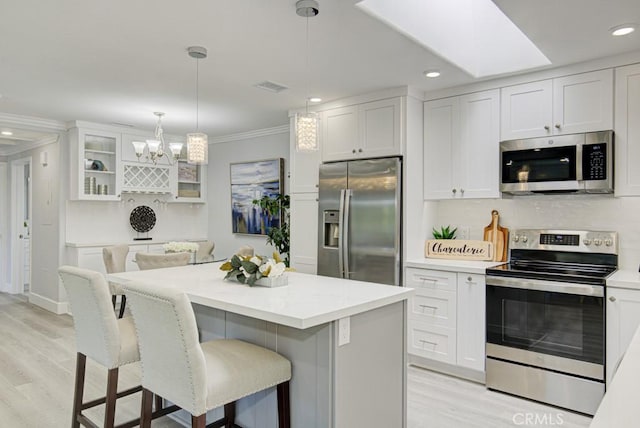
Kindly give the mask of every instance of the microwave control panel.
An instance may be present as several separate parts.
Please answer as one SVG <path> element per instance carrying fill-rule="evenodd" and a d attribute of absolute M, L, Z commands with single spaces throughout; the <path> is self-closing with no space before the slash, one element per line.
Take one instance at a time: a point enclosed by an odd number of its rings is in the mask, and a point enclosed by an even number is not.
<path fill-rule="evenodd" d="M 583 164 L 582 166 L 583 180 L 607 180 L 607 170 L 606 166 L 607 164 L 606 143 L 600 143 L 598 144 L 586 144 L 582 146 L 583 156 Z"/>

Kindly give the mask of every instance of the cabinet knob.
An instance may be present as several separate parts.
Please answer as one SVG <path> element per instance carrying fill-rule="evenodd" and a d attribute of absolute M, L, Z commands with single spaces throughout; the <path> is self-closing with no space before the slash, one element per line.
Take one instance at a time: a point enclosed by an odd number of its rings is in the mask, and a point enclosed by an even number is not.
<path fill-rule="evenodd" d="M 472 283 L 473 281 L 471 276 L 468 276 L 467 278 L 467 282 Z"/>
<path fill-rule="evenodd" d="M 617 300 L 614 296 L 610 296 L 609 299 L 611 302 L 615 302 Z"/>
<path fill-rule="evenodd" d="M 457 191 L 457 189 L 453 188 L 452 191 L 453 194 L 455 195 Z"/>
<path fill-rule="evenodd" d="M 319 188 L 319 184 L 315 184 L 315 187 L 318 188 Z"/>
<path fill-rule="evenodd" d="M 461 195 L 464 195 L 464 189 L 461 188 L 460 191 Z"/>
<path fill-rule="evenodd" d="M 561 127 L 561 126 L 558 122 L 556 125 L 555 123 L 555 128 L 558 129 L 562 128 Z"/>
<path fill-rule="evenodd" d="M 550 127 L 547 125 L 545 125 L 544 128 L 547 132 L 548 131 L 550 130 Z"/>
<path fill-rule="evenodd" d="M 356 149 L 353 149 L 352 152 L 353 153 L 355 154 L 356 153 Z"/>
<path fill-rule="evenodd" d="M 361 148 L 357 150 L 359 151 L 358 152 L 362 153 L 363 151 L 363 149 Z"/>

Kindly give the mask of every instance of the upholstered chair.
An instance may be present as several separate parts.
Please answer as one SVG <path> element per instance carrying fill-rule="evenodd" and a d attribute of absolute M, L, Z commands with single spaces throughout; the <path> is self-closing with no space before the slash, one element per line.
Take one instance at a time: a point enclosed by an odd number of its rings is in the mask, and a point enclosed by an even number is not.
<path fill-rule="evenodd" d="M 126 259 L 129 252 L 129 245 L 116 245 L 103 248 L 103 258 L 107 274 L 114 273 L 126 272 Z M 126 298 L 119 284 L 108 282 L 112 297 L 112 303 L 115 311 L 116 303 L 116 299 L 119 294 L 121 297 L 121 302 L 119 312 L 119 318 L 123 318 L 126 302 Z"/>
<path fill-rule="evenodd" d="M 136 255 L 136 262 L 140 270 L 146 270 L 164 268 L 180 266 L 184 266 L 188 264 L 191 258 L 191 253 L 185 252 L 161 254 L 138 252 Z"/>
<path fill-rule="evenodd" d="M 203 241 L 198 243 L 199 247 L 197 251 L 195 256 L 196 262 L 200 262 L 208 259 L 212 255 L 215 245 L 213 241 Z"/>
<path fill-rule="evenodd" d="M 185 293 L 176 288 L 161 288 L 154 284 L 128 283 L 122 287 L 128 296 L 139 341 L 141 356 L 143 396 L 141 423 L 142 428 L 150 427 L 151 401 L 153 392 L 158 394 L 191 413 L 193 428 L 204 428 L 207 411 L 224 405 L 224 418 L 211 424 L 215 426 L 235 427 L 235 404 L 236 400 L 262 390 L 276 386 L 277 392 L 279 428 L 290 428 L 289 401 L 289 381 L 291 377 L 291 363 L 286 359 L 273 351 L 240 340 L 222 339 L 199 343 L 195 316 L 190 302 Z"/>

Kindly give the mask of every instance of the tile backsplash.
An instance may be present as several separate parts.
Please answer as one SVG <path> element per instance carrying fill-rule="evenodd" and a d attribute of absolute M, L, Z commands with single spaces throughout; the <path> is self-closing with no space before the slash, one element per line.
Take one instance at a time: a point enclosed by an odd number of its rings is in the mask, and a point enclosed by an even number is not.
<path fill-rule="evenodd" d="M 610 195 L 541 195 L 539 196 L 515 197 L 507 199 L 456 200 L 435 202 L 425 202 L 425 212 L 431 213 L 425 220 L 427 224 L 424 230 L 430 231 L 433 226 L 450 225 L 469 228 L 469 239 L 482 239 L 483 229 L 491 222 L 491 211 L 496 208 L 500 214 L 500 225 L 510 229 L 519 228 L 541 228 L 616 231 L 619 235 L 619 268 L 637 270 L 640 263 L 640 198 L 615 198 Z"/>

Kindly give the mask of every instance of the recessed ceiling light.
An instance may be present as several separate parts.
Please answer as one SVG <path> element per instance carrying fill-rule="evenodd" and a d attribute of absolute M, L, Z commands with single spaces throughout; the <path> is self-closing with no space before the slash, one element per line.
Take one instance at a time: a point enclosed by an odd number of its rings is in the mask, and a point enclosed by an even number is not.
<path fill-rule="evenodd" d="M 429 78 L 435 78 L 440 76 L 442 74 L 437 70 L 428 70 L 424 72 L 424 75 Z"/>
<path fill-rule="evenodd" d="M 635 24 L 624 24 L 611 28 L 610 30 L 612 35 L 615 36 L 622 36 L 627 35 L 635 31 Z"/>
<path fill-rule="evenodd" d="M 7 136 L 12 136 L 13 134 L 13 132 L 9 131 L 4 131 L 0 132 L 2 135 Z"/>
<path fill-rule="evenodd" d="M 322 101 L 323 100 L 319 97 L 310 97 L 309 100 L 309 102 L 313 103 L 317 103 Z"/>

